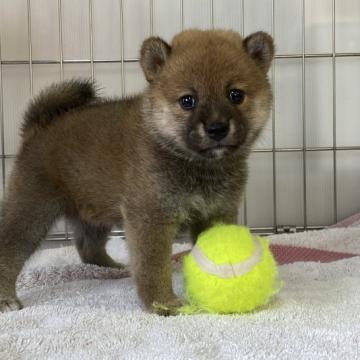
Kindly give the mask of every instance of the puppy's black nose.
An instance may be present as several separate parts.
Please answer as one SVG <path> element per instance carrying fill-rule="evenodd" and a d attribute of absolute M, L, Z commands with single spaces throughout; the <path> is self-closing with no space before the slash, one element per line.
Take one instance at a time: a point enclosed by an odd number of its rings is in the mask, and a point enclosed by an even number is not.
<path fill-rule="evenodd" d="M 219 141 L 226 137 L 229 131 L 229 125 L 225 123 L 219 122 L 215 122 L 207 126 L 205 130 L 209 138 L 216 141 Z"/>

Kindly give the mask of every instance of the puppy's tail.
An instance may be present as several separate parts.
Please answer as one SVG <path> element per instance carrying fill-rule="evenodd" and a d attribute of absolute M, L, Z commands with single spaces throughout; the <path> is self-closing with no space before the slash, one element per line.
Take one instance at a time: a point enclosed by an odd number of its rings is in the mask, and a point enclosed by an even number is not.
<path fill-rule="evenodd" d="M 72 109 L 85 105 L 93 101 L 97 98 L 97 94 L 96 89 L 90 80 L 78 80 L 75 79 L 62 82 L 56 83 L 41 91 L 39 95 L 32 100 L 24 116 L 24 121 L 22 127 L 22 134 L 25 135 L 31 130 L 35 128 L 45 128 L 57 117 Z"/>

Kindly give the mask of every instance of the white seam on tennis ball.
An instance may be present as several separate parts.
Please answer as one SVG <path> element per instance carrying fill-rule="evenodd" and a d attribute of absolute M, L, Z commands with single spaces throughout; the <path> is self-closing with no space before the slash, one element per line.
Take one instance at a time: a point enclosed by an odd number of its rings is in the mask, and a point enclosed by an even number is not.
<path fill-rule="evenodd" d="M 262 247 L 258 238 L 257 237 L 253 237 L 255 249 L 252 255 L 247 259 L 238 263 L 234 264 L 216 264 L 206 256 L 200 248 L 196 244 L 192 249 L 191 253 L 195 261 L 202 270 L 207 273 L 223 278 L 232 278 L 236 276 L 241 276 L 247 273 L 261 261 L 263 253 Z"/>

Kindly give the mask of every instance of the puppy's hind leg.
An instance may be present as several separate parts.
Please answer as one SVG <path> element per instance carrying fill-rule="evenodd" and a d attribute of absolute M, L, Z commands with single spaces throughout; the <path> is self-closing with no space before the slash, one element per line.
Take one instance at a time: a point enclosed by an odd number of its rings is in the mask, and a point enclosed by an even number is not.
<path fill-rule="evenodd" d="M 75 229 L 75 240 L 77 249 L 81 258 L 84 263 L 93 264 L 100 266 L 124 269 L 124 265 L 113 260 L 107 253 L 105 248 L 109 235 L 111 231 L 111 227 L 106 225 L 95 225 L 80 219 L 72 219 Z"/>
<path fill-rule="evenodd" d="M 16 295 L 15 285 L 17 277 L 21 270 L 25 262 L 35 250 L 40 243 L 46 236 L 51 226 L 57 218 L 62 212 L 62 203 L 56 197 L 45 188 L 35 185 L 30 180 L 22 185 L 17 184 L 16 188 L 9 191 L 2 205 L 0 220 L 0 313 L 13 310 L 20 309 L 22 306 Z"/>

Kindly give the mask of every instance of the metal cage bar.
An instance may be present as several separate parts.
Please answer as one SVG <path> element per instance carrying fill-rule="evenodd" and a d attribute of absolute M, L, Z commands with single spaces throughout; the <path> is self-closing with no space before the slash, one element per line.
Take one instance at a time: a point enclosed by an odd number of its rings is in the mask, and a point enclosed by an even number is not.
<path fill-rule="evenodd" d="M 94 63 L 94 34 L 93 15 L 93 0 L 89 0 L 88 4 L 89 8 L 89 38 L 90 58 L 90 64 L 91 80 L 94 81 L 95 74 Z"/>
<path fill-rule="evenodd" d="M 27 12 L 28 32 L 28 44 L 29 64 L 29 73 L 30 91 L 30 95 L 32 98 L 33 94 L 33 68 L 32 49 L 32 38 L 31 19 L 31 0 L 27 0 Z"/>
<path fill-rule="evenodd" d="M 306 75 L 305 52 L 305 0 L 302 0 L 302 57 L 301 61 L 302 69 L 301 68 L 302 75 L 302 79 L 301 84 L 302 92 L 301 96 L 302 104 L 301 117 L 302 115 L 303 147 L 302 157 L 303 161 L 303 180 L 303 218 L 304 228 L 307 228 L 307 177 L 306 179 L 307 171 L 307 154 L 306 149 L 307 145 L 306 138 L 306 96 L 305 92 L 306 80 Z"/>
<path fill-rule="evenodd" d="M 154 30 L 154 0 L 149 0 L 149 13 L 150 11 L 149 18 L 149 32 L 150 36 L 153 36 Z"/>
<path fill-rule="evenodd" d="M 60 64 L 59 71 L 59 77 L 61 82 L 64 78 L 64 57 L 63 36 L 63 7 L 62 0 L 58 0 L 58 26 L 59 36 L 58 40 L 59 62 L 59 66 Z M 63 236 L 67 242 L 70 238 L 69 233 L 68 223 L 65 219 L 64 229 L 65 233 L 64 232 Z"/>
<path fill-rule="evenodd" d="M 5 173 L 6 169 L 5 168 L 5 144 L 4 125 L 4 112 L 3 108 L 4 108 L 3 102 L 4 104 L 3 87 L 3 70 L 2 72 L 3 67 L 1 46 L 1 33 L 0 36 L 0 120 L 1 142 L 1 156 L 2 178 L 2 189 L 4 192 L 5 188 L 6 177 Z"/>
<path fill-rule="evenodd" d="M 360 57 L 360 52 L 351 52 L 347 53 L 322 53 L 316 54 L 279 54 L 274 56 L 275 60 L 290 59 L 315 58 L 329 58 L 356 57 Z M 91 58 L 87 59 L 63 59 L 62 64 L 68 64 L 77 63 L 82 64 L 91 63 Z M 2 63 L 4 65 L 24 65 L 29 64 L 29 60 L 3 60 Z M 59 64 L 62 62 L 59 60 L 45 60 L 32 60 L 32 63 L 37 65 L 42 64 L 42 65 L 51 64 Z M 94 64 L 99 63 L 121 63 L 123 59 L 93 59 Z M 135 63 L 139 62 L 139 58 L 124 58 L 124 63 Z"/>
<path fill-rule="evenodd" d="M 360 146 L 337 146 L 336 148 L 332 147 L 333 146 L 329 147 L 323 146 L 325 147 L 308 147 L 305 149 L 301 147 L 287 148 L 275 148 L 253 149 L 252 152 L 255 153 L 274 153 L 272 152 L 279 153 L 302 152 L 306 151 L 307 152 L 330 151 L 358 151 L 360 150 Z M 0 155 L 0 158 L 9 159 L 13 159 L 17 156 L 13 154 L 6 154 L 4 155 Z"/>
<path fill-rule="evenodd" d="M 336 46 L 335 42 L 336 28 L 336 1 L 332 0 L 332 93 L 333 99 L 332 97 L 333 127 L 333 188 L 333 192 L 334 200 L 333 198 L 334 218 L 334 222 L 337 222 L 338 218 L 337 197 L 337 132 L 336 109 Z"/>
<path fill-rule="evenodd" d="M 214 0 L 210 0 L 210 25 L 211 29 L 214 29 Z"/>
<path fill-rule="evenodd" d="M 272 176 L 273 182 L 273 228 L 276 228 L 277 224 L 277 184 L 276 179 L 277 181 L 276 172 L 276 138 L 275 103 L 275 65 L 276 59 L 272 62 L 271 68 L 272 90 L 273 94 L 272 101 L 272 108 L 271 112 L 272 120 L 272 150 L 271 148 L 272 156 L 272 162 L 273 172 Z M 272 36 L 275 40 L 275 0 L 272 0 L 271 9 L 271 30 Z"/>
<path fill-rule="evenodd" d="M 247 191 L 246 188 L 244 193 L 243 200 L 243 212 L 244 224 L 247 225 L 248 223 L 248 200 Z M 241 0 L 240 4 L 241 8 L 241 27 L 240 32 L 242 37 L 244 37 L 245 33 L 245 1 L 243 0 Z"/>
<path fill-rule="evenodd" d="M 58 0 L 58 20 L 59 40 L 59 62 L 55 62 L 58 63 L 60 66 L 60 80 L 63 80 L 64 76 L 64 68 L 63 63 L 64 65 L 63 46 L 63 29 L 62 4 L 62 0 Z"/>
<path fill-rule="evenodd" d="M 184 28 L 184 0 L 180 0 L 180 13 L 179 11 L 180 17 L 180 26 L 181 32 Z"/>
<path fill-rule="evenodd" d="M 120 39 L 121 45 L 120 49 L 121 53 L 121 58 L 119 62 L 121 63 L 121 95 L 125 97 L 125 64 L 123 63 L 127 62 L 124 59 L 124 24 L 123 5 L 123 0 L 119 0 L 120 16 Z"/>

